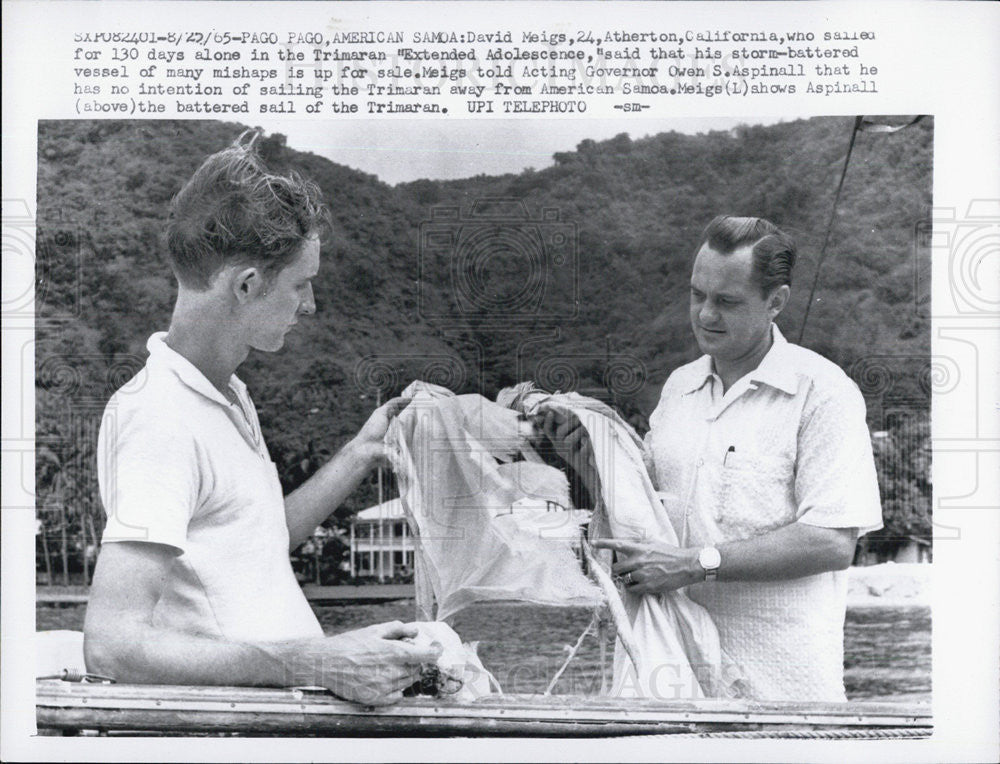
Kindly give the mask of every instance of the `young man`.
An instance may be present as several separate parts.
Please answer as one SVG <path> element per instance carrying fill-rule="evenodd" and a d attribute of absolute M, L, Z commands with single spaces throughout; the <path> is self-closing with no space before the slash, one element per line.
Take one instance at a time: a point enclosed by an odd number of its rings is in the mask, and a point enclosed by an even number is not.
<path fill-rule="evenodd" d="M 371 704 L 391 702 L 419 677 L 421 663 L 434 662 L 437 652 L 409 644 L 417 629 L 391 622 L 326 638 L 293 575 L 289 555 L 382 458 L 382 438 L 401 401 L 393 401 L 376 410 L 355 438 L 301 487 L 284 498 L 251 401 L 235 371 L 252 349 L 276 352 L 299 317 L 315 312 L 311 282 L 320 267 L 319 233 L 327 218 L 316 186 L 301 179 L 270 174 L 255 155 L 250 138 L 208 158 L 174 200 L 168 230 L 169 259 L 178 281 L 178 296 L 168 332 L 154 334 L 148 341 L 150 356 L 143 371 L 110 400 L 100 431 L 98 468 L 101 496 L 108 518 L 86 615 L 85 650 L 88 671 L 115 677 L 119 682 L 218 685 L 324 686 L 343 698 Z"/>
<path fill-rule="evenodd" d="M 655 540 L 598 542 L 618 552 L 614 570 L 634 593 L 658 593 L 688 586 L 688 594 L 709 611 L 719 629 L 722 647 L 754 699 L 843 701 L 843 631 L 848 567 L 859 535 L 881 527 L 881 508 L 863 397 L 840 368 L 815 353 L 787 342 L 772 322 L 788 302 L 796 252 L 793 241 L 770 222 L 757 218 L 717 217 L 705 230 L 692 270 L 689 318 L 703 357 L 671 373 L 652 418 L 647 447 L 657 485 L 683 547 L 677 548 Z"/>

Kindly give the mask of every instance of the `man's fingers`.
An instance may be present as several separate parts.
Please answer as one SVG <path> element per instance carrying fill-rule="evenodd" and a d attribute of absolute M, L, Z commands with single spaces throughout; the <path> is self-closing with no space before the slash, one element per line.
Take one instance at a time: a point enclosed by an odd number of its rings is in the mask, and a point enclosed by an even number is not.
<path fill-rule="evenodd" d="M 563 441 L 578 438 L 580 433 L 586 433 L 577 419 L 571 415 L 564 418 L 556 425 L 556 437 Z"/>
<path fill-rule="evenodd" d="M 576 452 L 585 448 L 588 442 L 586 430 L 582 427 L 577 427 L 567 433 L 564 438 L 564 442 L 571 452 Z"/>
<path fill-rule="evenodd" d="M 616 562 L 612 566 L 612 571 L 614 575 L 621 576 L 639 569 L 644 566 L 640 562 L 638 557 L 628 557 Z"/>
<path fill-rule="evenodd" d="M 641 543 L 622 539 L 598 539 L 592 543 L 594 547 L 613 550 L 613 551 L 627 553 L 638 553 L 642 548 Z"/>
<path fill-rule="evenodd" d="M 561 436 L 565 436 L 566 432 L 573 428 L 578 421 L 572 413 L 559 411 L 555 409 L 550 408 L 544 411 L 544 416 L 543 425 L 547 432 Z"/>
<path fill-rule="evenodd" d="M 415 638 L 418 634 L 418 630 L 416 626 L 412 624 L 404 624 L 398 621 L 375 625 L 379 637 L 389 640 L 398 640 L 406 638 Z"/>
<path fill-rule="evenodd" d="M 399 667 L 381 665 L 372 671 L 344 676 L 336 676 L 325 686 L 338 697 L 365 705 L 385 705 L 395 702 L 397 692 L 411 685 L 419 679 L 419 670 L 406 670 Z"/>
<path fill-rule="evenodd" d="M 383 409 L 386 416 L 390 420 L 396 416 L 411 403 L 412 399 L 410 398 L 397 397 L 387 402 L 383 405 Z"/>
<path fill-rule="evenodd" d="M 556 442 L 558 437 L 557 433 L 560 425 L 563 421 L 561 415 L 552 408 L 544 412 L 544 418 L 542 421 L 542 429 L 545 434 L 551 441 Z"/>
<path fill-rule="evenodd" d="M 400 701 L 403 697 L 402 690 L 414 683 L 410 682 L 404 686 L 389 693 L 381 694 L 375 694 L 362 700 L 363 705 L 378 706 L 385 706 L 394 704 Z"/>
<path fill-rule="evenodd" d="M 429 663 L 435 663 L 444 650 L 440 643 L 434 642 L 427 646 L 417 646 L 403 642 L 398 644 L 403 652 L 404 660 L 407 665 L 417 665 Z"/>
<path fill-rule="evenodd" d="M 578 458 L 579 454 L 588 449 L 589 443 L 587 432 L 577 417 L 550 409 L 545 412 L 542 422 L 542 431 L 564 459 L 568 460 Z"/>
<path fill-rule="evenodd" d="M 403 687 L 390 694 L 385 698 L 385 704 L 387 705 L 396 703 L 403 699 L 403 690 L 406 687 Z M 406 686 L 407 688 L 413 682 L 409 682 Z"/>

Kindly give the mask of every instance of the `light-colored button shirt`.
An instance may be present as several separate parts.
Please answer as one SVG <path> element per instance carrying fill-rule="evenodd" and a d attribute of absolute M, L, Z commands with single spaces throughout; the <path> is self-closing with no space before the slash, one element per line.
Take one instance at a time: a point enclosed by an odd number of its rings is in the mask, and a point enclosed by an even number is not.
<path fill-rule="evenodd" d="M 244 384 L 233 374 L 228 384 L 234 403 L 213 386 L 198 369 L 164 343 L 165 332 L 149 339 L 150 356 L 143 370 L 111 398 L 102 421 L 98 447 L 98 479 L 107 522 L 101 543 L 140 541 L 166 545 L 178 551 L 154 614 L 154 624 L 194 634 L 237 640 L 260 641 L 321 636 L 322 631 L 295 578 L 289 559 L 289 537 L 280 482 L 261 434 L 256 412 Z"/>
<path fill-rule="evenodd" d="M 725 391 L 708 355 L 676 370 L 668 379 L 652 417 L 646 444 L 657 487 L 683 546 L 700 547 L 749 538 L 795 522 L 830 528 L 858 528 L 861 535 L 882 527 L 879 494 L 863 399 L 857 387 L 840 368 L 812 351 L 789 343 L 773 326 L 773 345 L 758 367 Z M 755 699 L 843 700 L 843 628 L 846 605 L 847 571 L 834 571 L 788 581 L 702 583 L 688 588 L 690 596 L 709 610 L 719 629 L 723 649 L 744 675 Z"/>

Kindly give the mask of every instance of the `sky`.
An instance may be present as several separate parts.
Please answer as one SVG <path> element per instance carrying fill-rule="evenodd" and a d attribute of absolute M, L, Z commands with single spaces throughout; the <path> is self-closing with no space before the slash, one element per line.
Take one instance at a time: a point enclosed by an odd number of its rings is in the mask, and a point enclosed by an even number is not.
<path fill-rule="evenodd" d="M 626 119 L 585 119 L 411 120 L 265 121 L 255 122 L 268 133 L 277 132 L 284 134 L 290 147 L 324 156 L 330 160 L 373 175 L 391 185 L 421 179 L 458 179 L 481 174 L 494 175 L 518 173 L 529 167 L 538 170 L 552 166 L 554 153 L 574 150 L 583 139 L 602 141 L 626 131 L 633 139 L 673 130 L 687 134 L 730 129 L 741 124 L 772 124 L 781 120 L 755 117 L 749 119 L 708 117 L 704 118 Z"/>

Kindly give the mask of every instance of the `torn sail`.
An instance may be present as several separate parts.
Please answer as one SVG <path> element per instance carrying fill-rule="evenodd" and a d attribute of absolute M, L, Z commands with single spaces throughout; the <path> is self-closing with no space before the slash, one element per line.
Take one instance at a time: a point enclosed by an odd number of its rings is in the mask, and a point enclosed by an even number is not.
<path fill-rule="evenodd" d="M 513 459 L 527 447 L 525 424 L 517 412 L 477 395 L 456 396 L 446 389 L 417 382 L 403 393 L 413 400 L 392 422 L 386 436 L 387 453 L 399 480 L 401 500 L 416 528 L 421 559 L 438 607 L 434 617 L 440 621 L 478 601 L 516 600 L 555 606 L 596 606 L 604 600 L 600 589 L 585 576 L 574 551 L 581 539 L 580 525 L 589 521 L 590 512 L 569 509 L 568 483 L 562 472 L 554 467 Z"/>
<path fill-rule="evenodd" d="M 667 700 L 709 697 L 733 697 L 741 695 L 741 673 L 723 654 L 717 629 L 708 612 L 680 590 L 659 594 L 638 595 L 622 589 L 622 598 L 629 625 L 618 632 L 629 631 L 632 642 L 628 653 L 638 653 L 634 666 L 619 640 L 616 645 L 612 694 L 622 697 L 643 697 Z M 589 532 L 590 539 L 611 538 L 641 541 L 655 538 L 676 547 L 680 542 L 648 475 L 638 435 L 613 410 L 599 401 L 575 393 L 551 394 L 536 389 L 528 382 L 500 392 L 498 399 L 530 416 L 540 416 L 550 409 L 576 417 L 588 434 L 600 484 Z M 606 569 L 610 567 L 610 552 L 599 552 Z"/>

